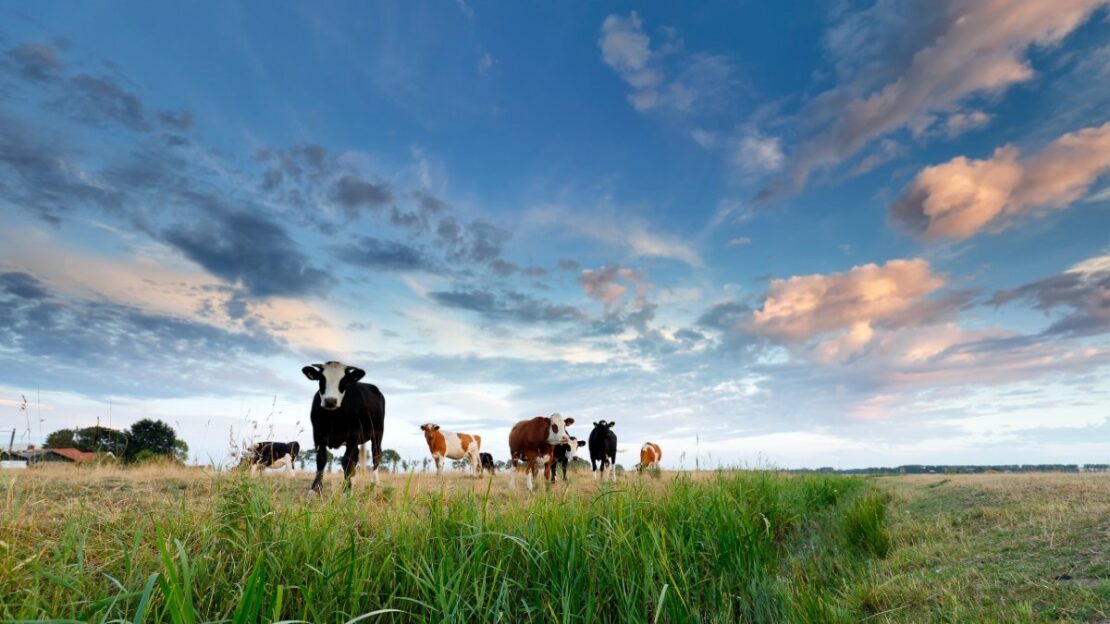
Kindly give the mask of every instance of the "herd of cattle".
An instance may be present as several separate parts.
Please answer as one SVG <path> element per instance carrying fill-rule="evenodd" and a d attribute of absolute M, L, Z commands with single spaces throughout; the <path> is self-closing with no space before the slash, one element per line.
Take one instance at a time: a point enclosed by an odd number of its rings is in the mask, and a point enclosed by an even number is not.
<path fill-rule="evenodd" d="M 373 462 L 371 477 L 376 484 L 381 461 L 385 398 L 376 386 L 361 382 L 365 371 L 335 361 L 303 367 L 302 371 L 307 378 L 318 383 L 318 390 L 312 401 L 310 417 L 315 447 L 316 471 L 311 490 L 320 493 L 328 456 L 322 449 L 346 446 L 341 462 L 346 489 L 357 466 L 366 467 L 366 443 L 370 442 Z M 515 483 L 516 472 L 522 468 L 527 476 L 527 486 L 530 491 L 539 468 L 543 467 L 545 480 L 556 481 L 556 471 L 560 466 L 565 481 L 568 463 L 587 442 L 570 436 L 566 428 L 575 421 L 555 413 L 550 416 L 541 416 L 515 423 L 509 434 L 511 480 Z M 444 459 L 469 460 L 476 474 L 496 470 L 493 455 L 481 452 L 481 436 L 443 430 L 435 423 L 420 426 L 439 475 L 442 471 Z M 617 436 L 612 430 L 615 422 L 602 420 L 595 423 L 588 439 L 588 448 L 594 477 L 615 479 Z M 265 468 L 287 468 L 291 474 L 301 446 L 296 442 L 267 442 L 254 443 L 248 449 L 252 475 Z M 663 454 L 658 444 L 647 442 L 641 447 L 639 469 L 657 467 Z"/>

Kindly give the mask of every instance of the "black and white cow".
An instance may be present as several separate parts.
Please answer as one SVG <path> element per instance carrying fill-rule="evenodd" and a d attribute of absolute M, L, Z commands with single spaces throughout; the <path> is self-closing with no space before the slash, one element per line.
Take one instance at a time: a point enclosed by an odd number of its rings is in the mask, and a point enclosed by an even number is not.
<path fill-rule="evenodd" d="M 608 468 L 610 477 L 615 480 L 615 464 L 617 449 L 617 436 L 611 429 L 616 422 L 601 420 L 593 423 L 594 427 L 589 436 L 589 449 L 591 465 L 595 479 L 597 479 L 600 462 L 600 474 L 603 479 Z"/>
<path fill-rule="evenodd" d="M 567 468 L 570 461 L 576 456 L 579 449 L 586 445 L 586 441 L 571 436 L 569 444 L 563 444 L 554 446 L 554 461 L 551 473 L 551 482 L 556 481 L 556 473 L 559 467 L 561 467 L 564 481 L 567 481 Z"/>
<path fill-rule="evenodd" d="M 287 443 L 267 441 L 263 441 L 247 446 L 248 459 L 252 476 L 268 468 L 287 468 L 290 478 L 294 473 L 293 463 L 299 455 L 300 447 L 299 443 L 295 441 Z"/>
<path fill-rule="evenodd" d="M 358 382 L 366 373 L 359 368 L 332 361 L 325 364 L 314 364 L 301 369 L 307 379 L 319 382 L 319 389 L 313 398 L 310 416 L 315 446 L 317 470 L 311 490 L 318 493 L 322 490 L 323 473 L 328 460 L 325 448 L 336 448 L 345 444 L 345 451 L 341 462 L 344 470 L 345 489 L 350 489 L 350 481 L 357 464 L 366 467 L 366 442 L 370 442 L 372 447 L 373 468 L 371 475 L 374 482 L 378 483 L 378 472 L 381 461 L 385 403 L 384 396 L 375 385 Z"/>
<path fill-rule="evenodd" d="M 480 474 L 487 470 L 492 474 L 496 473 L 496 466 L 493 457 L 490 453 L 483 452 L 479 454 L 480 462 Z"/>

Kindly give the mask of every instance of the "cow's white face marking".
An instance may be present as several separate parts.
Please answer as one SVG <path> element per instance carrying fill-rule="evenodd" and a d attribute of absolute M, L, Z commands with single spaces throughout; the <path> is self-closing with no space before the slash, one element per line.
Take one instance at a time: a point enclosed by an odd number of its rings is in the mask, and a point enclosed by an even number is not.
<path fill-rule="evenodd" d="M 338 362 L 332 361 L 325 364 L 316 364 L 303 368 L 302 372 L 311 380 L 318 381 L 319 385 L 318 395 L 321 408 L 328 410 L 339 409 L 348 388 L 362 378 L 365 373 L 360 369 Z"/>
<path fill-rule="evenodd" d="M 573 459 L 578 456 L 579 450 L 586 445 L 586 441 L 578 439 L 572 436 L 570 439 L 569 446 L 570 450 L 567 456 L 568 461 Z"/>
<path fill-rule="evenodd" d="M 554 413 L 549 418 L 548 434 L 547 443 L 553 445 L 566 444 L 570 444 L 570 437 L 566 430 L 566 426 L 573 424 L 574 420 L 573 418 L 564 419 L 559 413 Z"/>

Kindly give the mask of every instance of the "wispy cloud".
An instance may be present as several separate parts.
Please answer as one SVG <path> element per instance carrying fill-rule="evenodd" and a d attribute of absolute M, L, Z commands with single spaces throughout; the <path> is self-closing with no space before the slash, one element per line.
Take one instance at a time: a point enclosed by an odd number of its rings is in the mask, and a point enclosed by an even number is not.
<path fill-rule="evenodd" d="M 604 62 L 612 68 L 631 89 L 627 99 L 638 112 L 661 110 L 681 114 L 691 114 L 722 106 L 733 89 L 735 81 L 732 63 L 723 56 L 703 53 L 690 53 L 673 29 L 664 29 L 665 36 L 662 43 L 653 48 L 650 36 L 645 33 L 643 22 L 637 12 L 633 11 L 627 16 L 612 14 L 603 21 L 598 42 Z"/>
<path fill-rule="evenodd" d="M 901 3 L 879 2 L 863 13 L 849 13 L 829 32 L 828 46 L 841 79 L 836 87 L 817 96 L 803 113 L 813 133 L 799 145 L 792 156 L 790 168 L 796 184 L 802 184 L 813 169 L 835 165 L 852 156 L 874 140 L 903 128 L 919 134 L 939 122 L 943 127 L 965 129 L 980 118 L 966 105 L 971 98 L 1002 93 L 1014 85 L 1031 80 L 1036 75 L 1027 58 L 1032 48 L 1057 45 L 1108 0 L 1075 0 L 1060 4 L 1033 2 L 985 3 L 972 0 L 953 0 L 946 2 Z"/>

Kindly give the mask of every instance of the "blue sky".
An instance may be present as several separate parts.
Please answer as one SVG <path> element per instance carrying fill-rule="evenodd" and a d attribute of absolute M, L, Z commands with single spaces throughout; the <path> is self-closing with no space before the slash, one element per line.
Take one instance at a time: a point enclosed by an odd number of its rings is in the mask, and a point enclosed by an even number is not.
<path fill-rule="evenodd" d="M 728 464 L 842 467 L 906 463 L 1095 462 L 1110 456 L 1110 211 L 1110 2 L 817 2 L 785 7 L 743 2 L 704 3 L 695 12 L 671 3 L 490 4 L 458 2 L 163 6 L 146 3 L 0 4 L 0 418 L 24 437 L 111 417 L 117 426 L 151 415 L 175 424 L 201 461 L 223 461 L 231 439 L 307 439 L 312 386 L 298 371 L 307 363 L 335 359 L 362 367 L 387 396 L 386 445 L 412 458 L 424 455 L 420 423 L 479 433 L 499 457 L 513 421 L 557 411 L 582 423 L 614 419 L 628 465 L 642 441 L 658 441 L 669 465 Z M 32 401 L 31 417 L 18 410 L 22 394 Z"/>

